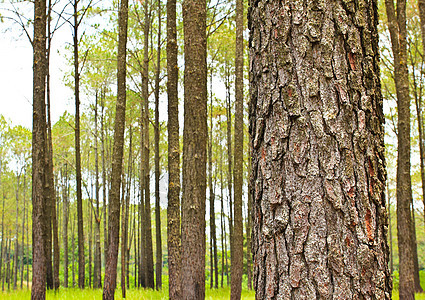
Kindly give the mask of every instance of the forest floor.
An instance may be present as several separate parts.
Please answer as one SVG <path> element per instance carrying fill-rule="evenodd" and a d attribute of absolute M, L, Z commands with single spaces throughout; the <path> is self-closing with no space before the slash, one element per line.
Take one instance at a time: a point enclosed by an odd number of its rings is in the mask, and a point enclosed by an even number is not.
<path fill-rule="evenodd" d="M 102 289 L 93 290 L 95 289 L 89 289 L 81 290 L 77 288 L 61 288 L 58 292 L 48 291 L 46 297 L 47 300 L 54 300 L 58 299 L 69 300 L 97 300 L 102 298 Z M 126 299 L 161 300 L 163 299 L 168 300 L 168 290 L 164 289 L 160 291 L 137 289 L 129 289 L 127 292 Z M 8 291 L 0 292 L 0 299 L 17 300 L 30 299 L 30 290 L 23 289 L 25 290 Z M 207 288 L 206 291 L 206 299 L 209 300 L 215 299 L 220 300 L 226 300 L 230 299 L 230 288 L 211 289 Z M 255 300 L 255 293 L 252 291 L 243 290 L 241 299 L 246 300 Z M 115 299 L 119 300 L 123 299 L 121 294 L 121 290 L 117 288 L 115 295 Z"/>
<path fill-rule="evenodd" d="M 48 290 L 46 300 L 56 300 L 60 299 L 67 300 L 97 300 L 102 298 L 102 290 L 100 289 L 96 290 L 90 289 L 81 290 L 77 288 L 61 288 L 59 292 L 49 291 Z M 127 291 L 127 295 L 126 299 L 130 300 L 134 299 L 153 300 L 161 300 L 163 299 L 168 300 L 168 290 L 164 289 L 161 291 L 131 289 Z M 206 300 L 226 300 L 230 299 L 230 288 L 219 288 L 218 290 L 206 288 Z M 17 300 L 30 299 L 30 290 L 23 289 L 25 290 L 7 291 L 0 292 L 0 299 Z M 252 291 L 243 290 L 241 299 L 246 300 L 255 300 L 255 293 Z M 122 300 L 121 290 L 117 289 L 115 296 L 115 299 Z M 416 294 L 416 300 L 425 300 L 425 293 L 420 294 Z M 392 300 L 398 300 L 398 290 L 393 290 Z"/>

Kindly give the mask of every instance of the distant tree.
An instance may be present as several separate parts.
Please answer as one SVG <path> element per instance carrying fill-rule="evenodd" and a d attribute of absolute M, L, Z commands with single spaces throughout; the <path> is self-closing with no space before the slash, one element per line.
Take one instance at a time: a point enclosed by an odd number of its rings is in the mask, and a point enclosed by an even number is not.
<path fill-rule="evenodd" d="M 384 151 L 384 119 L 379 75 L 378 20 L 377 1 L 370 1 L 365 5 L 341 0 L 328 2 L 315 1 L 304 4 L 297 2 L 270 2 L 262 1 L 252 2 L 249 15 L 250 43 L 250 130 L 252 151 L 253 239 L 254 269 L 254 285 L 257 299 L 283 299 L 350 298 L 391 299 L 391 277 L 388 269 L 387 218 L 384 193 L 386 177 Z"/>

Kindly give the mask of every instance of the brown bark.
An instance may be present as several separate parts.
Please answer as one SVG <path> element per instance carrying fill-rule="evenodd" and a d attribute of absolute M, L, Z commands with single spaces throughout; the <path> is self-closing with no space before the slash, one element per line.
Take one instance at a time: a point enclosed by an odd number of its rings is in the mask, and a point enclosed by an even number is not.
<path fill-rule="evenodd" d="M 419 271 L 418 253 L 416 235 L 416 228 L 414 204 L 413 199 L 411 204 L 412 206 L 411 210 L 412 212 L 412 221 L 411 223 L 412 227 L 411 231 L 412 239 L 413 259 L 414 263 L 413 276 L 414 274 L 414 289 L 415 293 L 423 293 L 423 290 L 420 284 Z"/>
<path fill-rule="evenodd" d="M 107 257 L 108 251 L 108 234 L 107 213 L 110 211 L 107 209 L 106 194 L 107 183 L 106 176 L 106 168 L 107 168 L 105 160 L 106 160 L 105 153 L 105 131 L 104 104 L 104 100 L 105 96 L 104 91 L 101 96 L 101 146 L 102 168 L 102 187 L 103 207 L 102 209 L 103 213 L 104 241 L 104 265 L 106 266 Z"/>
<path fill-rule="evenodd" d="M 180 244 L 181 240 L 180 213 L 180 157 L 179 134 L 178 84 L 178 55 L 177 38 L 176 15 L 176 0 L 167 0 L 167 74 L 168 120 L 167 124 L 168 132 L 168 195 L 167 218 L 167 234 L 169 279 L 169 298 L 178 300 L 182 299 L 181 272 L 181 249 Z"/>
<path fill-rule="evenodd" d="M 269 2 L 261 0 L 252 3 L 249 14 L 250 40 L 250 130 L 252 151 L 254 287 L 257 299 L 391 299 L 391 277 L 388 269 L 387 218 L 384 193 L 386 176 L 385 172 L 383 114 L 379 75 L 378 20 L 377 0 L 357 3 L 340 0 L 302 3 L 297 1 Z"/>
<path fill-rule="evenodd" d="M 154 128 L 155 159 L 155 213 L 156 235 L 156 289 L 159 290 L 162 288 L 162 251 L 161 228 L 160 205 L 159 183 L 160 171 L 159 143 L 160 128 L 159 121 L 159 95 L 160 73 L 161 47 L 161 1 L 158 1 L 158 20 L 157 55 L 157 62 L 155 78 L 155 124 Z"/>
<path fill-rule="evenodd" d="M 251 160 L 252 162 L 251 155 L 252 151 L 250 150 L 248 161 L 248 190 L 247 213 L 246 236 L 247 251 L 246 249 L 247 255 L 247 288 L 248 290 L 252 290 L 252 254 L 251 252 L 252 248 L 251 235 L 252 227 L 251 223 L 252 219 L 252 186 L 250 178 L 251 170 Z"/>
<path fill-rule="evenodd" d="M 78 284 L 79 288 L 84 289 L 85 281 L 85 267 L 84 244 L 84 235 L 82 199 L 82 191 L 81 182 L 82 178 L 81 171 L 81 161 L 80 138 L 80 98 L 79 91 L 80 79 L 79 56 L 78 48 L 79 43 L 78 32 L 79 27 L 78 8 L 79 0 L 74 0 L 73 5 L 74 12 L 73 17 L 74 21 L 73 26 L 73 39 L 74 61 L 74 78 L 75 84 L 74 88 L 75 98 L 75 144 L 76 166 L 76 183 L 77 205 L 77 216 L 78 246 Z"/>
<path fill-rule="evenodd" d="M 399 249 L 399 270 L 400 274 L 399 289 L 399 295 L 401 299 L 414 299 L 414 277 L 413 273 L 414 267 L 411 231 L 411 215 L 410 204 L 412 200 L 410 169 L 410 107 L 409 82 L 407 65 L 406 16 L 406 0 L 397 0 L 397 14 L 394 10 L 394 2 L 387 0 L 385 2 L 388 22 L 394 59 L 394 75 L 397 97 L 398 122 L 397 127 L 397 139 L 398 143 L 397 160 L 397 229 Z"/>
<path fill-rule="evenodd" d="M 234 300 L 240 299 L 241 295 L 242 285 L 243 259 L 243 229 L 242 206 L 243 165 L 243 57 L 244 53 L 243 48 L 243 0 L 236 0 L 236 38 L 235 61 L 235 129 L 234 133 L 235 137 L 234 162 L 234 214 L 233 249 L 231 259 L 231 299 Z"/>
<path fill-rule="evenodd" d="M 184 119 L 183 142 L 183 183 L 182 206 L 182 264 L 181 277 L 184 284 L 183 293 L 183 299 L 205 299 L 205 212 L 206 190 L 206 163 L 207 155 L 206 151 L 207 135 L 207 77 L 206 54 L 206 2 L 202 0 L 184 0 L 183 7 L 184 47 L 185 59 L 184 82 Z"/>
<path fill-rule="evenodd" d="M 18 233 L 19 235 L 19 201 L 20 183 L 20 179 L 21 173 L 19 172 L 17 173 L 16 192 L 16 209 L 15 236 L 15 240 L 14 261 L 14 272 L 13 285 L 13 289 L 16 290 L 17 286 L 18 262 L 19 252 L 19 241 L 18 243 L 19 238 Z"/>
<path fill-rule="evenodd" d="M 45 238 L 46 231 L 44 226 L 46 198 L 44 194 L 45 174 L 46 125 L 45 98 L 46 58 L 46 0 L 34 1 L 34 28 L 33 51 L 33 121 L 32 144 L 32 217 L 33 225 L 32 229 L 33 268 L 33 275 L 31 291 L 31 300 L 45 299 L 46 277 L 46 263 Z"/>
<path fill-rule="evenodd" d="M 117 64 L 117 96 L 114 135 L 113 158 L 112 156 L 111 188 L 109 192 L 109 213 L 108 232 L 109 236 L 108 255 L 106 262 L 103 296 L 104 300 L 114 299 L 114 294 L 116 286 L 117 268 L 119 241 L 120 199 L 120 191 L 122 168 L 124 141 L 125 119 L 126 97 L 126 52 L 127 36 L 128 14 L 128 0 L 121 0 L 119 12 L 119 34 Z"/>

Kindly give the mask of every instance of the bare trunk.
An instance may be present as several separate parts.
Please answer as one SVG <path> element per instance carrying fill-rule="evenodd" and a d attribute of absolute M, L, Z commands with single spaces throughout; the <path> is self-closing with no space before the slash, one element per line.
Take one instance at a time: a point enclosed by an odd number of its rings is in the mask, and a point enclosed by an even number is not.
<path fill-rule="evenodd" d="M 119 14 L 119 34 L 117 64 L 117 98 L 115 122 L 114 133 L 114 142 L 111 178 L 111 188 L 109 192 L 109 206 L 110 210 L 108 223 L 109 227 L 108 234 L 109 232 L 108 258 L 106 262 L 105 277 L 103 293 L 103 299 L 106 300 L 114 299 L 114 294 L 116 286 L 117 268 L 119 241 L 120 198 L 120 191 L 122 168 L 124 141 L 125 119 L 126 97 L 126 52 L 127 36 L 128 14 L 128 0 L 121 0 Z"/>
<path fill-rule="evenodd" d="M 69 253 L 68 244 L 68 223 L 69 217 L 68 190 L 68 177 L 67 166 L 65 163 L 65 171 L 63 175 L 62 173 L 62 189 L 63 211 L 63 238 L 64 260 L 64 287 L 67 288 L 68 286 L 68 263 L 69 265 L 68 258 L 68 251 Z"/>
<path fill-rule="evenodd" d="M 205 213 L 206 191 L 206 180 L 207 140 L 208 136 L 207 127 L 207 77 L 206 54 L 206 2 L 202 0 L 183 0 L 184 49 L 185 57 L 184 82 L 184 119 L 183 142 L 183 184 L 182 207 L 182 263 L 181 278 L 184 285 L 183 292 L 183 299 L 205 299 Z"/>

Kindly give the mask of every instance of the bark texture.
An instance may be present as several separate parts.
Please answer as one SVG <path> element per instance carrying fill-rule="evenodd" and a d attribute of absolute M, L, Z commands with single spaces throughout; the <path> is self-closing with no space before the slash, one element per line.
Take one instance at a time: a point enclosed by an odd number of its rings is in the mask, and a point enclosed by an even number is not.
<path fill-rule="evenodd" d="M 119 244 L 120 196 L 120 189 L 121 181 L 124 141 L 125 119 L 126 97 L 126 52 L 127 36 L 128 14 L 128 0 L 122 0 L 120 4 L 119 17 L 119 34 L 117 64 L 117 95 L 116 110 L 114 132 L 114 141 L 112 163 L 112 177 L 111 188 L 109 192 L 109 224 L 108 232 L 109 236 L 108 255 L 106 262 L 103 296 L 103 300 L 114 299 L 114 294 L 116 286 L 118 252 Z"/>
<path fill-rule="evenodd" d="M 179 135 L 179 120 L 178 97 L 178 55 L 177 40 L 176 17 L 176 0 L 167 0 L 167 73 L 168 119 L 167 125 L 168 133 L 168 172 L 169 176 L 168 191 L 167 222 L 168 268 L 169 266 L 169 298 L 178 300 L 182 298 L 181 275 L 181 249 L 180 244 L 181 240 L 180 219 L 180 158 Z"/>
<path fill-rule="evenodd" d="M 46 266 L 45 245 L 44 240 L 45 236 L 44 215 L 46 201 L 44 193 L 45 175 L 46 124 L 45 93 L 46 63 L 46 0 L 34 1 L 34 28 L 33 51 L 33 121 L 32 144 L 32 218 L 33 225 L 32 230 L 33 268 L 33 274 L 31 292 L 31 300 L 45 299 L 46 279 Z"/>
<path fill-rule="evenodd" d="M 250 130 L 253 153 L 252 169 L 254 282 L 257 299 L 391 299 L 391 277 L 388 269 L 387 220 L 384 192 L 386 176 L 385 172 L 382 97 L 380 93 L 377 1 L 294 1 L 268 2 L 260 0 L 251 4 L 249 15 L 250 41 Z"/>
<path fill-rule="evenodd" d="M 206 0 L 183 0 L 184 44 L 185 62 L 184 79 L 184 119 L 183 142 L 183 184 L 182 207 L 182 266 L 181 275 L 183 286 L 183 299 L 205 299 L 205 210 L 206 192 L 207 130 L 207 76 L 206 53 Z"/>
<path fill-rule="evenodd" d="M 401 299 L 414 299 L 414 255 L 411 230 L 411 211 L 410 206 L 412 202 L 411 180 L 410 173 L 410 107 L 409 82 L 407 65 L 406 14 L 406 0 L 397 0 L 397 8 L 395 13 L 394 6 L 394 2 L 389 0 L 385 0 L 385 3 L 394 59 L 394 75 L 397 98 L 397 108 L 398 112 L 397 135 L 398 148 L 397 155 L 397 188 L 396 192 L 397 202 L 397 230 L 399 249 L 399 270 L 400 274 L 399 289 L 399 295 Z"/>
<path fill-rule="evenodd" d="M 243 230 L 242 207 L 243 164 L 243 51 L 243 0 L 236 0 L 236 28 L 235 71 L 235 129 L 234 133 L 235 137 L 234 162 L 234 215 L 233 246 L 231 255 L 231 299 L 234 300 L 240 299 L 241 295 L 242 285 L 243 257 Z"/>

